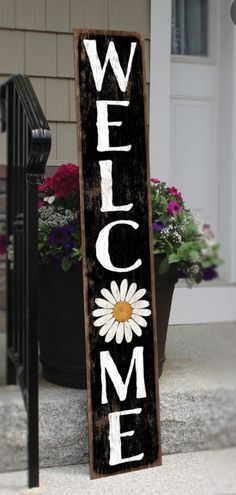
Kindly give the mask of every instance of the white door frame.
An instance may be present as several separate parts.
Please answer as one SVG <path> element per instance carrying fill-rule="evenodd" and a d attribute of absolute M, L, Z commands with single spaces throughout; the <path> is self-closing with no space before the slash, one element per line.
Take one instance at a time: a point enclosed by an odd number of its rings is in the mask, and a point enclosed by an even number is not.
<path fill-rule="evenodd" d="M 170 77 L 171 29 L 171 0 L 150 0 L 151 4 L 150 8 L 151 14 L 151 31 L 150 54 L 150 152 L 151 174 L 160 177 L 168 183 L 169 179 L 170 155 Z"/>
<path fill-rule="evenodd" d="M 159 177 L 168 183 L 170 174 L 170 91 L 171 81 L 170 77 L 171 51 L 171 0 L 150 0 L 151 6 L 151 18 L 150 83 L 150 153 L 151 175 Z M 214 321 L 236 321 L 236 285 L 224 285 L 226 286 L 208 287 L 201 286 L 191 289 L 177 288 L 174 293 L 170 320 L 170 324 L 190 324 Z M 232 40 L 233 52 L 232 57 L 233 67 L 233 101 L 232 124 L 231 153 L 229 180 L 229 193 L 231 212 L 230 224 L 231 230 L 229 245 L 230 264 L 229 269 L 229 280 L 235 284 L 236 280 L 236 196 L 234 188 L 236 188 L 236 109 L 236 28 L 235 26 Z M 225 221 L 227 221 L 227 206 L 225 197 L 220 197 L 222 191 L 219 191 L 219 197 L 225 211 Z"/>

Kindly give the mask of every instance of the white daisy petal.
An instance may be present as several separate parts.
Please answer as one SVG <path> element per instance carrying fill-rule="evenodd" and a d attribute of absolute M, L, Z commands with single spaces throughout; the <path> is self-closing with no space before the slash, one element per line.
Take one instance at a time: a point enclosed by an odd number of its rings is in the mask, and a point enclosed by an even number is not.
<path fill-rule="evenodd" d="M 144 308 L 148 307 L 150 303 L 148 302 L 150 301 L 144 300 L 139 300 L 139 301 L 132 303 L 132 307 L 135 309 Z"/>
<path fill-rule="evenodd" d="M 128 285 L 128 281 L 127 279 L 123 279 L 122 283 L 121 281 L 120 290 L 120 300 L 123 301 L 125 300 L 125 298 L 127 291 Z"/>
<path fill-rule="evenodd" d="M 130 303 L 131 304 L 137 301 L 142 298 L 145 294 L 146 293 L 146 289 L 141 289 L 137 291 L 129 301 Z"/>
<path fill-rule="evenodd" d="M 115 299 L 111 293 L 108 289 L 103 288 L 101 291 L 101 293 L 105 299 L 106 299 L 111 303 L 114 305 L 116 304 L 116 300 Z"/>
<path fill-rule="evenodd" d="M 111 327 L 114 322 L 115 322 L 115 318 L 113 318 L 110 320 L 104 325 L 102 327 L 99 331 L 99 335 L 102 337 L 105 336 L 108 331 Z"/>
<path fill-rule="evenodd" d="M 105 340 L 106 343 L 110 342 L 114 337 L 116 333 L 119 323 L 120 322 L 115 321 L 114 323 L 109 330 L 106 335 Z"/>
<path fill-rule="evenodd" d="M 148 292 L 143 288 L 137 290 L 137 285 L 134 281 L 129 287 L 128 279 L 123 279 L 118 287 L 117 281 L 113 280 L 110 285 L 110 290 L 105 288 L 101 289 L 101 293 L 102 297 L 95 298 L 95 302 L 98 307 L 91 313 L 94 317 L 94 326 L 99 327 L 99 335 L 104 338 L 106 343 L 109 343 L 114 338 L 117 344 L 121 344 L 124 340 L 129 344 L 132 340 L 134 334 L 139 337 L 142 335 L 142 327 L 148 327 L 147 317 L 151 316 L 150 302 L 141 298 Z"/>
<path fill-rule="evenodd" d="M 127 321 L 124 325 L 125 329 L 125 338 L 128 343 L 131 342 L 132 338 L 132 331 L 130 326 L 128 322 Z"/>
<path fill-rule="evenodd" d="M 124 333 L 124 325 L 123 323 L 119 323 L 119 325 L 116 332 L 116 343 L 119 344 L 123 341 Z"/>
<path fill-rule="evenodd" d="M 94 321 L 94 325 L 95 327 L 99 326 L 98 327 L 103 325 L 107 323 L 112 317 L 112 313 L 111 313 L 107 315 L 105 315 L 99 318 Z"/>
<path fill-rule="evenodd" d="M 112 281 L 111 284 L 111 291 L 117 303 L 118 302 L 120 301 L 120 293 L 117 283 L 114 281 Z"/>
<path fill-rule="evenodd" d="M 98 317 L 103 316 L 109 314 L 113 313 L 112 312 L 112 309 L 106 309 L 100 308 L 102 309 L 95 309 L 92 314 L 93 314 L 94 317 Z"/>
<path fill-rule="evenodd" d="M 135 293 L 137 288 L 137 284 L 136 283 L 132 283 L 129 288 L 127 293 L 126 296 L 125 300 L 128 302 L 129 302 L 129 301 L 133 296 Z"/>
<path fill-rule="evenodd" d="M 128 323 L 135 334 L 140 337 L 142 334 L 142 330 L 138 324 L 136 322 L 130 318 L 128 321 Z"/>
<path fill-rule="evenodd" d="M 139 325 L 143 327 L 146 327 L 147 325 L 147 323 L 145 319 L 141 316 L 134 314 L 132 314 L 132 319 Z M 130 323 L 130 320 L 129 321 Z"/>
<path fill-rule="evenodd" d="M 134 309 L 133 312 L 132 317 L 135 313 L 135 315 L 146 316 L 150 316 L 151 312 L 151 310 L 149 309 Z"/>
<path fill-rule="evenodd" d="M 113 304 L 109 302 L 104 299 L 100 298 L 96 298 L 95 301 L 96 305 L 102 308 L 109 309 L 113 309 L 114 305 Z"/>

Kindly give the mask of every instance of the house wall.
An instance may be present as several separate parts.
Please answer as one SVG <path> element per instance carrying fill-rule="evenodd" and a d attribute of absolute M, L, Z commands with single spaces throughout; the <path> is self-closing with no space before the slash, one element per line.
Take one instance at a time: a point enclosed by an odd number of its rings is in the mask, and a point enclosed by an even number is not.
<path fill-rule="evenodd" d="M 52 148 L 49 158 L 48 165 L 59 165 L 64 162 L 77 163 L 76 125 L 75 104 L 74 73 L 73 48 L 73 28 L 111 29 L 144 32 L 145 36 L 146 61 L 147 65 L 147 91 L 149 96 L 149 57 L 150 43 L 149 0 L 0 0 L 0 83 L 6 80 L 10 75 L 19 73 L 28 75 L 47 119 L 52 132 Z M 6 200 L 5 188 L 6 142 L 6 135 L 0 133 L 0 229 L 5 224 Z M 0 255 L 0 333 L 5 327 L 5 257 Z M 47 173 L 52 173 L 52 169 L 48 169 Z"/>
<path fill-rule="evenodd" d="M 48 163 L 55 165 L 65 162 L 77 162 L 76 126 L 75 105 L 73 46 L 73 36 L 72 32 L 74 28 L 87 28 L 141 31 L 145 33 L 146 58 L 147 62 L 147 79 L 149 83 L 149 47 L 150 43 L 149 12 L 149 0 L 39 0 L 0 0 L 0 82 L 6 79 L 9 75 L 19 73 L 30 76 L 31 81 L 52 131 L 52 148 Z M 0 134 L 0 164 L 6 164 L 5 149 L 5 136 Z"/>

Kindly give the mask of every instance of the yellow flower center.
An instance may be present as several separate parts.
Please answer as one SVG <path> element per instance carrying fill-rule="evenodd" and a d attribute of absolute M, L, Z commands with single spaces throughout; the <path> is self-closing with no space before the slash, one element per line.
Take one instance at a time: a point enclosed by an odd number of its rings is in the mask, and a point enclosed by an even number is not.
<path fill-rule="evenodd" d="M 124 322 L 128 320 L 131 316 L 133 311 L 132 307 L 129 303 L 125 301 L 120 301 L 122 302 L 117 302 L 113 310 L 113 315 L 116 320 L 120 322 Z"/>

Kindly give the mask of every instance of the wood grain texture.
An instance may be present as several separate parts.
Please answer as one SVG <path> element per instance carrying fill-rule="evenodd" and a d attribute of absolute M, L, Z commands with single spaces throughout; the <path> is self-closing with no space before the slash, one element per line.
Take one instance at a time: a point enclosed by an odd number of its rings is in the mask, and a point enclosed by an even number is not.
<path fill-rule="evenodd" d="M 146 112 L 146 82 L 143 56 L 144 50 L 144 39 L 142 34 L 137 33 L 110 31 L 76 30 L 74 34 L 78 136 L 78 147 L 80 171 L 81 230 L 83 249 L 83 267 L 88 403 L 90 459 L 90 476 L 94 478 L 154 466 L 161 465 L 161 454 L 159 404 L 155 302 L 154 272 L 152 244 L 149 158 L 148 149 Z M 138 290 L 144 288 L 146 292 L 143 299 L 148 300 L 151 316 L 144 317 L 148 325 L 142 328 L 142 336 L 137 336 L 134 332 L 130 343 L 124 339 L 119 345 L 115 337 L 109 342 L 105 342 L 105 336 L 100 336 L 93 313 L 98 307 L 95 302 L 95 298 L 102 298 L 101 292 L 104 288 L 110 290 L 111 282 L 115 281 L 119 287 L 124 278 L 128 280 L 128 287 L 135 282 Z M 124 382 L 126 378 L 134 351 L 138 346 L 143 348 L 146 397 L 137 398 L 137 386 L 135 368 L 132 372 L 126 398 L 121 401 L 111 378 L 107 372 L 106 389 L 108 403 L 102 403 L 101 363 L 101 353 L 109 352 Z M 126 73 L 130 52 L 131 43 L 136 43 L 129 79 L 126 90 L 122 92 L 109 62 L 107 66 L 101 90 L 97 91 L 88 54 L 85 48 L 84 40 L 96 40 L 99 59 L 103 67 L 109 43 L 114 42 L 124 74 Z M 121 105 L 108 105 L 108 122 L 123 121 L 121 126 L 109 126 L 109 138 L 110 146 L 117 147 L 131 144 L 131 151 L 98 151 L 97 100 L 122 101 L 129 101 L 129 105 L 125 107 Z M 120 417 L 120 432 L 134 431 L 134 435 L 121 438 L 122 449 L 122 458 L 129 458 L 143 452 L 143 458 L 111 465 L 111 443 L 109 439 L 109 415 L 114 412 L 131 410 L 141 408 L 141 414 L 132 414 Z M 114 267 L 129 267 L 138 259 L 142 260 L 141 266 L 125 273 L 109 270 L 97 259 L 96 247 L 97 239 L 102 229 L 110 223 L 118 221 L 132 221 L 138 224 L 136 231 L 129 225 L 120 223 L 112 228 L 109 235 L 109 251 L 111 261 Z M 102 199 L 101 190 L 101 177 L 99 161 L 112 160 L 112 177 L 113 205 L 126 205 L 133 202 L 133 207 L 128 211 L 111 211 L 101 212 Z"/>

